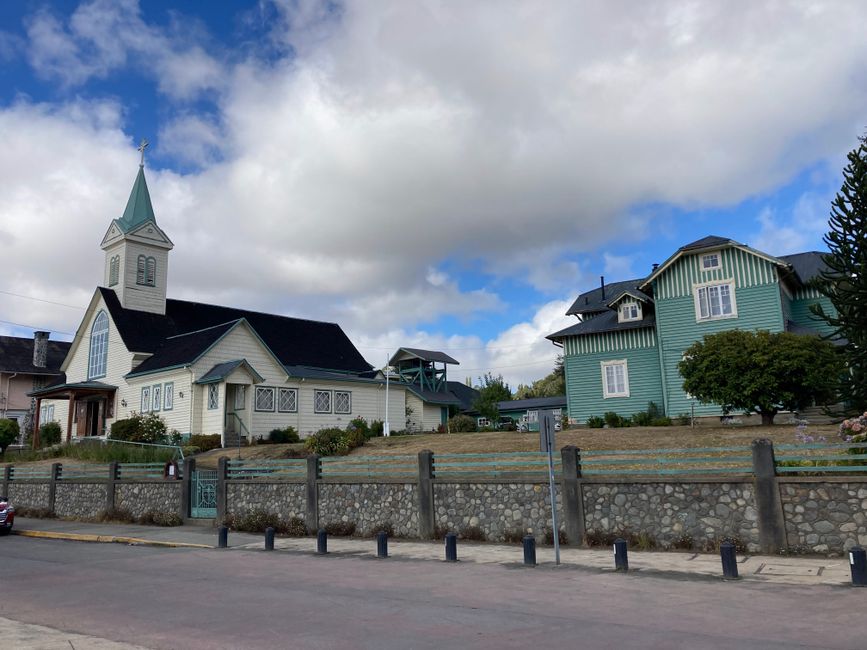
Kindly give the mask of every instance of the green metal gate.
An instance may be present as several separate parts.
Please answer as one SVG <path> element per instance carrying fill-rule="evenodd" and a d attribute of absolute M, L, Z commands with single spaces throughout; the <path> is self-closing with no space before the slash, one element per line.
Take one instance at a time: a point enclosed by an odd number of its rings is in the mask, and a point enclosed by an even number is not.
<path fill-rule="evenodd" d="M 192 472 L 191 479 L 191 484 L 190 497 L 192 501 L 191 506 L 191 518 L 215 518 L 217 515 L 217 502 L 216 498 L 217 486 L 217 471 L 213 470 L 198 470 Z"/>

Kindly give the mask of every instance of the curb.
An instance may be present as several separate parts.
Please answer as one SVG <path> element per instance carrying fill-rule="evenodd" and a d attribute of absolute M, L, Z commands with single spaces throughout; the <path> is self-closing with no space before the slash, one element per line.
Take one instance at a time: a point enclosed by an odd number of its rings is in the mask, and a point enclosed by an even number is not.
<path fill-rule="evenodd" d="M 177 548 L 190 548 L 213 549 L 213 546 L 201 544 L 150 540 L 131 537 L 74 533 L 65 533 L 44 531 L 24 530 L 11 530 L 14 535 L 37 538 L 85 542 L 98 543 L 115 543 Z"/>

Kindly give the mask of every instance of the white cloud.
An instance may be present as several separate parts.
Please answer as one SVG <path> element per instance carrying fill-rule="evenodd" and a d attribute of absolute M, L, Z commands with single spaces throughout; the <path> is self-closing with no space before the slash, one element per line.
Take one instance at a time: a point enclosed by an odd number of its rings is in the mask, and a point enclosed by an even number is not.
<path fill-rule="evenodd" d="M 616 282 L 634 278 L 633 264 L 634 258 L 628 255 L 624 256 L 618 256 L 608 252 L 603 253 L 604 265 L 604 272 L 609 282 Z"/>
<path fill-rule="evenodd" d="M 758 215 L 757 220 L 761 226 L 760 231 L 751 238 L 750 246 L 774 255 L 784 255 L 815 250 L 816 244 L 828 230 L 829 209 L 831 196 L 814 192 L 808 192 L 801 195 L 790 214 L 779 214 L 777 210 L 766 206 Z"/>

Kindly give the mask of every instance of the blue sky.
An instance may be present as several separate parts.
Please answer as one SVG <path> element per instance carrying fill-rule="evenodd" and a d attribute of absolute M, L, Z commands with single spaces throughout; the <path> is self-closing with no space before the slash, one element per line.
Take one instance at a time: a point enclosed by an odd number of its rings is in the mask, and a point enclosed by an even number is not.
<path fill-rule="evenodd" d="M 0 283 L 0 331 L 28 336 L 35 326 L 68 339 L 103 272 L 100 239 L 112 218 L 120 215 L 135 174 L 139 139 L 148 138 L 147 176 L 158 220 L 174 241 L 168 295 L 340 322 L 372 364 L 401 344 L 447 350 L 460 361 L 459 377 L 501 372 L 513 385 L 545 375 L 557 351 L 543 337 L 569 323 L 563 312 L 577 294 L 599 283 L 643 276 L 681 245 L 710 234 L 728 236 L 776 255 L 821 248 L 830 200 L 839 185 L 844 156 L 863 131 L 867 105 L 867 46 L 859 33 L 867 12 L 861 3 L 743 3 L 718 9 L 711 3 L 662 2 L 640 7 L 627 2 L 500 3 L 249 1 L 211 3 L 120 0 L 31 1 L 0 3 L 0 192 L 0 252 L 8 263 Z"/>

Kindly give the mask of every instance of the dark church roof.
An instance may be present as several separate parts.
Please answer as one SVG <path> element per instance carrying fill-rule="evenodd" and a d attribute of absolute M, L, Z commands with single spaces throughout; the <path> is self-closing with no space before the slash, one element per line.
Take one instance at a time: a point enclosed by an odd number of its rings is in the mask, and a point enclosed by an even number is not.
<path fill-rule="evenodd" d="M 33 365 L 34 339 L 8 336 L 0 336 L 0 372 L 9 373 L 14 373 L 48 375 L 60 375 L 60 368 L 69 350 L 71 342 L 47 341 L 47 359 L 45 367 L 37 367 Z"/>
<path fill-rule="evenodd" d="M 155 355 L 136 368 L 136 373 L 188 363 L 202 353 L 240 319 L 245 319 L 284 366 L 303 366 L 358 373 L 370 371 L 371 367 L 337 324 L 296 318 L 227 307 L 170 299 L 166 299 L 166 315 L 161 315 L 122 308 L 114 290 L 100 287 L 101 294 L 125 345 L 132 352 L 150 353 Z"/>

